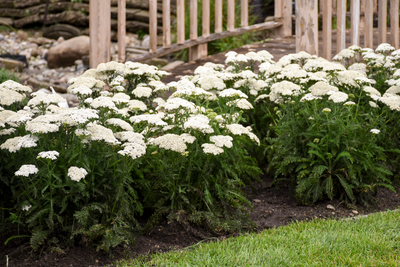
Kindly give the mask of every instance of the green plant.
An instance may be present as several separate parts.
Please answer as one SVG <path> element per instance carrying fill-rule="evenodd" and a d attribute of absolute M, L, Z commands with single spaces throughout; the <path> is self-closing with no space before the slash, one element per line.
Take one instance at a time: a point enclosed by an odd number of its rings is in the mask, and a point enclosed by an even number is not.
<path fill-rule="evenodd" d="M 3 67 L 0 70 L 0 83 L 2 83 L 8 80 L 12 80 L 18 82 L 19 82 L 19 78 L 12 72 L 11 72 Z"/>

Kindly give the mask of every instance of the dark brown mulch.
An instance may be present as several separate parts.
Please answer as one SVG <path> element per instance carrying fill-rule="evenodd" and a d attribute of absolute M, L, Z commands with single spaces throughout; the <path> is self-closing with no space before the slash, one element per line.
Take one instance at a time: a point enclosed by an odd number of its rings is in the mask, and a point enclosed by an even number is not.
<path fill-rule="evenodd" d="M 149 234 L 137 237 L 135 246 L 130 246 L 128 252 L 119 247 L 113 251 L 114 258 L 110 260 L 109 253 L 99 252 L 87 247 L 78 247 L 71 249 L 66 249 L 64 254 L 55 253 L 38 258 L 32 254 L 28 244 L 29 239 L 15 239 L 6 246 L 4 246 L 5 237 L 0 238 L 0 266 L 6 266 L 6 255 L 8 255 L 10 267 L 19 266 L 107 266 L 113 266 L 117 259 L 135 258 L 139 255 L 151 253 L 168 251 L 172 249 L 180 249 L 197 243 L 203 240 L 207 234 L 207 239 L 212 240 L 229 237 L 227 236 L 213 236 L 200 228 L 195 228 L 188 229 L 177 223 L 163 222 Z M 400 193 L 394 193 L 384 188 L 380 189 L 377 195 L 377 204 L 367 207 L 357 206 L 352 209 L 347 208 L 345 204 L 336 200 L 321 202 L 313 206 L 305 206 L 297 205 L 295 200 L 291 198 L 288 188 L 284 186 L 278 187 L 271 187 L 272 178 L 264 177 L 261 184 L 255 183 L 255 191 L 249 190 L 249 197 L 254 207 L 250 217 L 257 227 L 256 231 L 282 226 L 295 221 L 310 220 L 316 218 L 340 218 L 354 216 L 359 216 L 375 212 L 395 209 L 400 207 Z M 326 205 L 332 205 L 336 210 L 328 209 Z"/>

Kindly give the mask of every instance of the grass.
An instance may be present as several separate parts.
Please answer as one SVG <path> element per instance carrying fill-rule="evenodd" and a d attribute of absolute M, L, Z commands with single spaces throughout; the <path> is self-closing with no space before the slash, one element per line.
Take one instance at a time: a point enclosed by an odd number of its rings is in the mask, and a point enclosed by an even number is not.
<path fill-rule="evenodd" d="M 282 227 L 266 230 L 257 234 L 250 234 L 224 240 L 218 242 L 200 243 L 186 249 L 165 253 L 142 256 L 133 260 L 120 262 L 119 266 L 125 267 L 146 266 L 280 266 L 400 266 L 400 210 L 372 214 L 367 217 L 358 217 L 354 219 L 340 220 L 325 220 L 319 219 L 308 222 L 298 222 Z"/>

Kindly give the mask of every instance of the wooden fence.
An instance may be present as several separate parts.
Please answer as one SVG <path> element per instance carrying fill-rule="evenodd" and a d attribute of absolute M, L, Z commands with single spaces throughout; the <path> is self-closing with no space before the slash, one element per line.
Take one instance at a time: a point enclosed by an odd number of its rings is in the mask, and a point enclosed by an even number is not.
<path fill-rule="evenodd" d="M 319 0 L 310 0 L 308 1 L 296 0 L 296 50 L 299 51 L 303 50 L 318 55 L 318 18 L 322 16 L 322 38 L 323 58 L 332 59 L 332 38 L 334 31 L 336 34 L 336 53 L 351 45 L 360 45 L 360 37 L 363 37 L 363 46 L 373 48 L 374 32 L 374 16 L 378 18 L 378 23 L 377 40 L 378 44 L 387 42 L 388 30 L 388 17 L 390 17 L 390 44 L 399 50 L 399 0 Z M 350 43 L 346 43 L 346 18 L 350 16 Z M 336 29 L 332 31 L 332 18 L 336 17 Z M 348 6 L 351 6 L 348 12 Z"/>
<path fill-rule="evenodd" d="M 157 20 L 157 0 L 149 0 L 149 13 L 150 21 L 149 25 L 150 43 L 149 53 L 137 57 L 131 60 L 141 61 L 179 51 L 186 48 L 190 48 L 189 55 L 190 61 L 207 55 L 207 42 L 230 36 L 242 34 L 251 31 L 273 29 L 275 36 L 283 37 L 292 35 L 292 23 L 295 19 L 296 41 L 296 50 L 318 55 L 319 39 L 318 31 L 319 17 L 322 17 L 322 26 L 323 58 L 332 59 L 332 34 L 336 31 L 336 48 L 337 52 L 351 45 L 360 45 L 360 35 L 364 36 L 364 47 L 373 47 L 373 23 L 374 13 L 378 18 L 378 43 L 386 42 L 387 34 L 387 19 L 390 15 L 390 24 L 391 44 L 399 50 L 399 0 L 390 0 L 388 15 L 388 0 L 296 0 L 295 16 L 293 16 L 292 0 L 275 0 L 274 13 L 275 11 L 274 21 L 248 26 L 248 0 L 240 0 L 241 8 L 241 28 L 235 28 L 235 0 L 215 0 L 215 10 L 214 33 L 211 33 L 210 24 L 210 0 L 202 0 L 202 32 L 200 37 L 198 31 L 198 0 L 187 0 L 190 4 L 190 38 L 186 40 L 185 35 L 185 0 L 180 0 L 176 0 L 176 36 L 177 42 L 173 44 L 171 37 L 171 0 L 162 0 L 162 13 L 163 47 L 157 47 L 157 35 L 159 27 Z M 109 12 L 110 0 L 90 0 L 90 31 L 91 43 L 90 66 L 95 67 L 100 63 L 110 61 L 110 29 Z M 118 61 L 125 62 L 125 12 L 126 0 L 118 0 Z M 351 18 L 351 42 L 346 45 L 346 16 Z M 227 4 L 227 20 L 226 31 L 223 31 L 223 4 Z M 336 18 L 336 29 L 332 30 L 332 17 Z M 346 10 L 349 5 L 351 10 Z"/>

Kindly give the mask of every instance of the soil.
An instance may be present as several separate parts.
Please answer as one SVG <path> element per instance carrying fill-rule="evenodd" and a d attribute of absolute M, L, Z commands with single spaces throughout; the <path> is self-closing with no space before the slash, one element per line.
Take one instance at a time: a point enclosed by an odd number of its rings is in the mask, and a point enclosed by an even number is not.
<path fill-rule="evenodd" d="M 0 266 L 6 266 L 6 255 L 8 255 L 9 267 L 22 266 L 93 266 L 115 266 L 115 262 L 120 259 L 134 258 L 140 255 L 150 254 L 184 248 L 200 242 L 214 241 L 238 235 L 237 234 L 220 236 L 215 236 L 199 227 L 188 229 L 177 223 L 169 223 L 165 221 L 151 232 L 136 238 L 136 245 L 131 245 L 128 250 L 117 248 L 112 251 L 113 258 L 110 258 L 110 254 L 103 252 L 97 252 L 89 247 L 77 247 L 70 249 L 66 248 L 63 254 L 57 253 L 47 254 L 39 258 L 31 252 L 27 239 L 14 239 L 5 247 L 4 243 L 8 236 L 0 238 Z M 264 175 L 261 183 L 254 183 L 255 190 L 246 189 L 248 193 L 248 198 L 254 206 L 250 216 L 256 227 L 255 231 L 260 231 L 289 224 L 296 221 L 311 220 L 317 218 L 334 218 L 338 219 L 346 217 L 364 216 L 371 213 L 400 208 L 400 193 L 395 193 L 384 188 L 380 189 L 376 197 L 377 203 L 368 207 L 356 206 L 351 209 L 347 208 L 345 204 L 336 200 L 320 202 L 312 206 L 299 206 L 290 195 L 289 189 L 285 186 L 271 186 L 272 178 Z M 328 204 L 333 206 L 334 210 L 328 208 Z"/>

